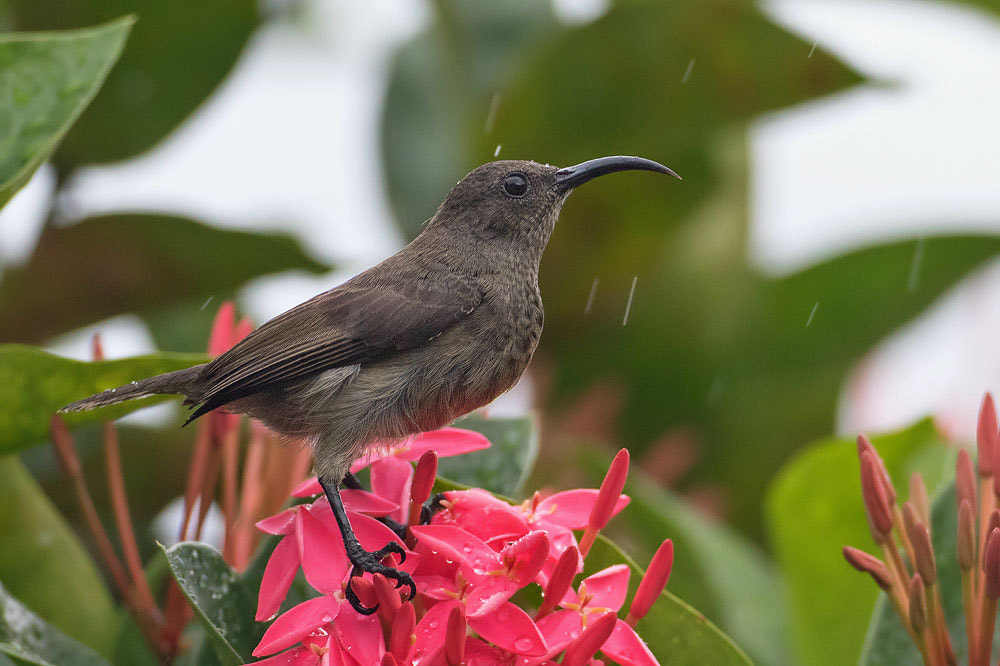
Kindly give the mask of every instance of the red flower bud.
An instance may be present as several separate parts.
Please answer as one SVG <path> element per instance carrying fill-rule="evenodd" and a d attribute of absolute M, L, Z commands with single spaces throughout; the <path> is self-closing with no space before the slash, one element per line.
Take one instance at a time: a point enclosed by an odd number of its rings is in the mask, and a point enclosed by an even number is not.
<path fill-rule="evenodd" d="M 363 605 L 369 608 L 373 607 L 377 603 L 377 599 L 374 587 L 371 581 L 360 576 L 350 577 L 348 582 Z"/>
<path fill-rule="evenodd" d="M 957 506 L 960 506 L 963 501 L 968 501 L 971 507 L 976 505 L 976 477 L 972 462 L 968 452 L 964 449 L 960 449 L 956 462 L 956 471 L 955 475 L 956 483 L 956 496 Z"/>
<path fill-rule="evenodd" d="M 910 536 L 914 551 L 914 566 L 928 586 L 933 585 L 936 581 L 936 565 L 931 541 L 929 532 L 926 526 L 922 523 L 918 523 Z"/>
<path fill-rule="evenodd" d="M 375 595 L 378 605 L 378 611 L 385 621 L 390 624 L 394 621 L 396 613 L 400 609 L 402 602 L 399 593 L 391 582 L 383 575 L 379 573 L 375 573 L 372 577 L 372 583 Z"/>
<path fill-rule="evenodd" d="M 910 489 L 909 500 L 914 506 L 920 519 L 926 524 L 930 524 L 930 505 L 927 490 L 921 475 L 915 472 L 910 476 Z"/>
<path fill-rule="evenodd" d="M 392 622 L 388 648 L 390 653 L 400 662 L 405 663 L 412 647 L 416 639 L 415 630 L 416 623 L 415 618 L 415 610 L 412 603 L 406 603 L 401 605 Z"/>
<path fill-rule="evenodd" d="M 613 460 L 605 477 L 600 487 L 598 497 L 593 506 L 588 521 L 589 527 L 595 530 L 603 529 L 610 519 L 621 495 L 628 475 L 629 459 L 628 449 L 623 448 L 617 454 Z"/>
<path fill-rule="evenodd" d="M 981 476 L 992 476 L 995 466 L 995 459 L 999 438 L 997 417 L 993 399 L 990 393 L 986 393 L 982 402 L 977 425 L 977 454 L 978 470 Z"/>
<path fill-rule="evenodd" d="M 912 539 L 912 533 L 917 524 L 922 523 L 921 519 L 912 503 L 908 501 L 902 505 L 903 526 L 907 537 Z"/>
<path fill-rule="evenodd" d="M 995 600 L 1000 598 L 1000 528 L 995 527 L 991 530 L 987 539 L 983 565 L 985 580 L 985 591 L 987 596 L 991 599 Z"/>
<path fill-rule="evenodd" d="M 859 459 L 866 450 L 871 454 L 876 464 L 876 468 L 883 482 L 890 506 L 896 502 L 896 494 L 895 489 L 884 463 L 874 447 L 865 435 L 859 435 L 857 439 L 857 446 Z"/>
<path fill-rule="evenodd" d="M 398 666 L 398 662 L 392 653 L 388 652 L 384 654 L 380 666 Z"/>
<path fill-rule="evenodd" d="M 630 607 L 628 615 L 630 621 L 638 621 L 644 617 L 665 587 L 670 576 L 674 555 L 674 549 L 671 539 L 665 539 L 654 555 L 639 585 Z"/>
<path fill-rule="evenodd" d="M 448 616 L 445 639 L 445 654 L 448 666 L 459 666 L 464 663 L 465 655 L 466 631 L 466 619 L 463 605 L 456 605 L 451 610 Z"/>
<path fill-rule="evenodd" d="M 411 486 L 411 502 L 422 505 L 429 497 L 434 485 L 438 464 L 438 455 L 436 451 L 432 450 L 428 450 L 422 454 L 417 463 Z"/>
<path fill-rule="evenodd" d="M 618 621 L 617 615 L 613 612 L 607 612 L 595 620 L 591 621 L 578 638 L 567 647 L 561 666 L 585 666 L 611 635 Z"/>
<path fill-rule="evenodd" d="M 543 602 L 536 616 L 536 621 L 551 612 L 563 598 L 569 589 L 573 579 L 578 572 L 580 560 L 579 550 L 574 546 L 569 546 L 561 555 L 553 569 L 544 590 Z"/>
<path fill-rule="evenodd" d="M 962 571 L 969 571 L 974 567 L 976 548 L 975 519 L 971 505 L 967 501 L 963 501 L 959 507 L 957 533 L 957 554 L 958 562 Z"/>
<path fill-rule="evenodd" d="M 874 579 L 876 583 L 881 589 L 886 590 L 891 588 L 891 577 L 888 569 L 882 561 L 875 557 L 861 550 L 848 546 L 843 546 L 842 553 L 847 562 L 859 571 L 867 573 Z"/>
<path fill-rule="evenodd" d="M 877 543 L 883 543 L 890 533 L 892 526 L 890 504 L 885 491 L 885 485 L 878 470 L 876 459 L 870 451 L 864 451 L 861 455 L 861 489 L 869 524 L 873 537 Z"/>
<path fill-rule="evenodd" d="M 911 626 L 916 634 L 921 634 L 926 626 L 927 608 L 924 593 L 924 583 L 919 573 L 915 573 L 909 583 L 909 619 Z"/>

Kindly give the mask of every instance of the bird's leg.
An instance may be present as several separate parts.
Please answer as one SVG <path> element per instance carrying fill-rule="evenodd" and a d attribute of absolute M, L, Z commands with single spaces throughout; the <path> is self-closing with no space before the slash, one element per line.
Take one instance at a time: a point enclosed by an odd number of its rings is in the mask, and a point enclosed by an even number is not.
<path fill-rule="evenodd" d="M 386 516 L 377 517 L 375 519 L 390 528 L 401 540 L 405 540 L 407 527 L 406 525 L 398 522 Z M 363 485 L 356 475 L 349 472 L 344 477 L 341 485 L 349 489 L 364 490 Z"/>
<path fill-rule="evenodd" d="M 442 491 L 431 496 L 423 505 L 421 509 L 420 520 L 420 524 L 428 524 L 433 516 L 444 507 L 443 502 L 445 495 Z"/>
<path fill-rule="evenodd" d="M 320 476 L 319 480 L 328 499 L 342 536 L 346 553 L 353 566 L 351 576 L 360 576 L 364 573 L 380 573 L 388 578 L 396 580 L 396 588 L 406 585 L 410 588 L 410 600 L 416 596 L 416 587 L 412 578 L 408 573 L 382 564 L 382 559 L 390 554 L 399 554 L 401 563 L 405 558 L 405 551 L 398 543 L 391 541 L 385 547 L 373 552 L 366 551 L 359 542 L 351 526 L 340 495 L 339 480 L 332 482 Z M 346 588 L 346 597 L 356 611 L 365 615 L 373 614 L 377 610 L 377 606 L 370 608 L 363 605 L 349 583 Z"/>

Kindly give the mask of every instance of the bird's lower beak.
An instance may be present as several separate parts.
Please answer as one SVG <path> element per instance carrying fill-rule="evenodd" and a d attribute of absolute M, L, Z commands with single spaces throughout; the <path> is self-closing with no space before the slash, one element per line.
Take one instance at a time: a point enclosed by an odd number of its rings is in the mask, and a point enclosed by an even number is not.
<path fill-rule="evenodd" d="M 555 175 L 555 188 L 561 192 L 570 190 L 596 177 L 619 171 L 632 170 L 644 170 L 667 174 L 680 179 L 679 175 L 669 168 L 652 160 L 630 156 L 610 156 L 589 160 L 576 165 L 558 170 Z"/>

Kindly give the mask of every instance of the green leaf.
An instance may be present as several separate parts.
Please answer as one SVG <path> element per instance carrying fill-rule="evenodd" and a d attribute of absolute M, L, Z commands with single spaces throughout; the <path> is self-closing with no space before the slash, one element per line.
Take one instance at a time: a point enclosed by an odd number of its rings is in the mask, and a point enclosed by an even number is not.
<path fill-rule="evenodd" d="M 105 389 L 114 387 L 157 374 L 182 369 L 208 360 L 206 356 L 164 353 L 100 362 L 82 362 L 57 356 L 27 345 L 1 344 L 0 349 L 0 454 L 16 451 L 45 441 L 49 431 L 50 420 L 57 410 L 69 403 Z M 61 415 L 69 425 L 110 420 L 167 398 L 159 396 L 90 411 Z"/>
<path fill-rule="evenodd" d="M 509 497 L 518 497 L 524 484 L 532 470 L 538 449 L 538 434 L 535 419 L 530 417 L 516 418 L 487 418 L 473 414 L 457 422 L 454 426 L 479 432 L 492 442 L 489 448 L 455 457 L 441 458 L 439 462 L 439 475 L 465 485 L 487 489 L 491 492 Z"/>
<path fill-rule="evenodd" d="M 717 666 L 728 664 L 751 664 L 747 655 L 701 613 L 668 591 L 664 591 L 645 617 L 636 625 L 636 631 L 646 642 L 661 663 L 694 664 L 702 663 Z M 645 571 L 610 540 L 599 535 L 585 561 L 584 576 L 589 575 L 614 564 L 627 563 L 631 570 L 628 599 L 632 597 Z"/>
<path fill-rule="evenodd" d="M 0 652 L 17 661 L 36 664 L 52 664 L 56 666 L 108 666 L 108 662 L 84 645 L 76 641 L 44 621 L 15 598 L 0 583 Z"/>
<path fill-rule="evenodd" d="M 118 65 L 108 77 L 107 83 L 70 133 L 55 157 L 56 166 L 65 171 L 83 164 L 120 160 L 149 149 L 175 128 L 200 105 L 232 68 L 258 21 L 258 3 L 254 0 L 220 0 L 206 3 L 199 0 L 75 0 L 69 3 L 58 0 L 7 0 L 4 4 L 10 21 L 20 29 L 70 28 L 101 22 L 126 13 L 135 13 L 138 21 Z"/>
<path fill-rule="evenodd" d="M 192 542 L 182 542 L 163 550 L 175 579 L 194 609 L 214 648 L 216 655 L 223 666 L 246 663 L 258 641 L 260 629 L 254 621 L 255 601 L 237 574 L 222 558 L 218 551 L 205 544 Z"/>
<path fill-rule="evenodd" d="M 957 532 L 957 506 L 954 482 L 942 489 L 932 503 L 931 520 L 931 530 L 941 596 L 947 626 L 958 663 L 968 663 L 968 645 L 966 639 L 960 569 L 957 560 L 956 536 Z M 862 654 L 857 664 L 863 666 L 889 666 L 920 663 L 921 656 L 892 606 L 881 592 L 865 640 Z M 996 637 L 1000 631 L 994 630 L 993 661 L 1000 650 Z"/>
<path fill-rule="evenodd" d="M 50 154 L 99 89 L 121 52 L 134 20 L 126 17 L 98 27 L 71 31 L 0 35 L 0 127 L 4 127 L 0 142 L 0 208 L 4 205 Z"/>
<path fill-rule="evenodd" d="M 766 501 L 767 523 L 773 549 L 785 575 L 793 637 L 799 662 L 805 666 L 853 663 L 859 654 L 878 590 L 868 577 L 857 572 L 844 561 L 840 550 L 845 544 L 872 551 L 875 547 L 868 530 L 861 497 L 856 447 L 853 439 L 833 439 L 811 445 L 788 463 L 773 484 Z M 894 480 L 901 501 L 905 500 L 908 478 L 918 470 L 932 493 L 952 474 L 955 452 L 943 441 L 930 420 L 925 420 L 902 432 L 871 438 Z"/>
<path fill-rule="evenodd" d="M 0 536 L 0 578 L 9 588 L 9 593 L 15 595 L 48 622 L 99 652 L 108 653 L 114 627 L 114 607 L 105 584 L 93 561 L 65 521 L 16 456 L 0 456 Z M 0 640 L 6 640 L 0 628 Z"/>
<path fill-rule="evenodd" d="M 254 277 L 295 269 L 322 272 L 328 268 L 308 257 L 298 241 L 284 234 L 262 234 L 218 229 L 183 218 L 158 215 L 122 214 L 88 219 L 69 227 L 50 227 L 43 231 L 29 264 L 5 271 L 0 288 L 0 341 L 37 342 L 64 331 L 126 312 L 150 313 L 168 305 L 185 303 L 193 299 L 221 298 Z"/>

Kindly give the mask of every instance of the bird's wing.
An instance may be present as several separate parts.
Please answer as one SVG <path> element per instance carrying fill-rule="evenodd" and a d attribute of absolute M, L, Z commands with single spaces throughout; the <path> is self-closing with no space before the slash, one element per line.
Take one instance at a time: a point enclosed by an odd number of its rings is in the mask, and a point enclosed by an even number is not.
<path fill-rule="evenodd" d="M 415 279 L 394 281 L 392 285 L 351 281 L 322 294 L 268 321 L 231 349 L 208 364 L 199 379 L 202 391 L 194 402 L 201 404 L 189 417 L 188 422 L 213 409 L 279 384 L 299 379 L 328 369 L 370 362 L 399 351 L 410 349 L 437 336 L 473 312 L 482 300 L 482 289 L 474 279 L 449 273 L 445 279 L 438 275 L 432 280 L 422 276 Z"/>

